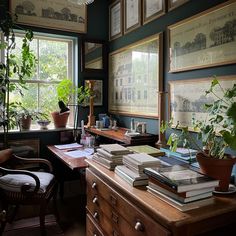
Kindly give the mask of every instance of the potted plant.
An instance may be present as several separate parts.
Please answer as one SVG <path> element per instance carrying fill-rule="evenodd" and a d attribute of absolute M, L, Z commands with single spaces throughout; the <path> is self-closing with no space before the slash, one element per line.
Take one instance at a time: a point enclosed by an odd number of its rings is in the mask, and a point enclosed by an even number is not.
<path fill-rule="evenodd" d="M 172 151 L 175 151 L 177 147 L 180 143 L 187 148 L 192 147 L 198 149 L 197 158 L 202 172 L 210 176 L 220 180 L 218 190 L 223 192 L 228 191 L 232 169 L 233 166 L 236 162 L 236 158 L 226 153 L 227 149 L 236 150 L 236 84 L 234 84 L 232 88 L 224 90 L 215 76 L 211 83 L 210 89 L 206 91 L 206 95 L 212 94 L 216 99 L 215 101 L 209 104 L 205 104 L 204 106 L 207 111 L 207 115 L 204 121 L 193 120 L 194 127 L 195 131 L 198 131 L 197 138 L 202 144 L 201 146 L 190 133 L 188 127 L 182 127 L 180 134 L 173 133 L 170 135 L 167 143 Z M 162 122 L 161 129 L 162 133 L 173 125 L 171 121 L 169 122 Z M 220 89 L 222 95 L 216 92 L 216 88 Z"/>
<path fill-rule="evenodd" d="M 68 79 L 64 79 L 58 84 L 57 88 L 58 106 L 59 104 L 60 111 L 56 111 L 51 113 L 52 116 L 54 121 L 54 124 L 56 128 L 66 127 L 67 122 L 70 112 L 69 105 L 75 105 L 70 103 L 73 97 L 76 97 L 77 101 L 77 105 L 81 105 L 86 99 L 86 98 L 90 96 L 90 93 L 89 88 L 81 86 L 77 88 L 77 87 L 73 85 L 72 81 Z"/>

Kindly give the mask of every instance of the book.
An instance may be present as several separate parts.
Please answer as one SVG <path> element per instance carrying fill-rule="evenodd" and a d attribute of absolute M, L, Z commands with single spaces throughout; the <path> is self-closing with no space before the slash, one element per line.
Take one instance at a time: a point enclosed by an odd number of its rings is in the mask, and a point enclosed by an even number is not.
<path fill-rule="evenodd" d="M 191 202 L 198 200 L 207 198 L 213 196 L 212 191 L 207 192 L 193 196 L 189 197 L 185 197 L 181 196 L 178 194 L 161 187 L 149 181 L 148 186 L 153 190 L 155 190 L 164 194 L 182 203 L 186 203 Z"/>
<path fill-rule="evenodd" d="M 123 155 L 116 155 L 112 154 L 101 148 L 98 148 L 96 151 L 105 158 L 111 160 L 118 158 L 123 158 Z"/>
<path fill-rule="evenodd" d="M 145 153 L 147 154 L 155 157 L 160 156 L 164 156 L 165 154 L 165 152 L 161 151 L 161 150 L 151 146 L 147 145 L 141 145 L 137 146 L 128 146 L 127 148 L 132 151 L 136 153 Z"/>
<path fill-rule="evenodd" d="M 131 151 L 125 147 L 119 144 L 103 144 L 99 146 L 101 148 L 109 153 L 116 155 L 122 155 L 131 153 Z"/>
<path fill-rule="evenodd" d="M 145 153 L 135 153 L 133 154 L 124 155 L 123 157 L 123 160 L 132 164 L 135 166 L 157 166 L 161 162 L 160 160 L 153 157 Z"/>
<path fill-rule="evenodd" d="M 174 189 L 178 192 L 184 192 L 196 189 L 198 189 L 210 187 L 214 187 L 218 186 L 220 180 L 216 180 L 210 177 L 193 170 L 192 170 L 187 167 L 179 165 L 172 165 L 174 166 L 164 167 L 160 167 L 146 168 L 144 169 L 144 173 L 148 175 Z"/>
<path fill-rule="evenodd" d="M 153 189 L 151 189 L 148 185 L 147 187 L 147 191 L 149 192 L 163 201 L 179 210 L 183 212 L 209 205 L 214 203 L 215 201 L 214 197 L 212 197 L 200 200 L 195 201 L 188 203 L 181 203 L 166 195 Z"/>
<path fill-rule="evenodd" d="M 165 152 L 167 156 L 172 157 L 176 157 L 180 158 L 184 160 L 189 160 L 190 158 L 192 159 L 196 159 L 196 156 L 197 150 L 184 148 L 176 148 L 178 149 L 174 152 L 169 149 L 165 148 L 160 148 L 161 151 Z M 191 151 L 188 151 L 189 150 Z"/>
<path fill-rule="evenodd" d="M 103 158 L 97 156 L 95 152 L 95 154 L 93 156 L 92 160 L 97 163 L 110 170 L 114 170 L 117 164 L 113 163 L 110 161 Z"/>

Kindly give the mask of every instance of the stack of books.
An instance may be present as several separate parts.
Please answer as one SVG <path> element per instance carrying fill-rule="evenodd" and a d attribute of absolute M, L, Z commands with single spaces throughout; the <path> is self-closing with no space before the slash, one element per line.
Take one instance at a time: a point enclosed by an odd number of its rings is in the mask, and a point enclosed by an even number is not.
<path fill-rule="evenodd" d="M 123 155 L 123 164 L 125 165 L 120 166 L 116 166 L 115 171 L 118 175 L 130 184 L 130 185 L 135 186 L 147 185 L 148 183 L 148 176 L 143 172 L 144 168 L 149 167 L 159 167 L 161 166 L 163 162 L 147 154 L 143 153 L 137 153 L 133 154 Z"/>
<path fill-rule="evenodd" d="M 158 149 L 149 145 L 139 145 L 137 146 L 128 146 L 127 148 L 132 151 L 136 153 L 145 153 L 152 156 L 156 157 L 161 156 L 165 156 L 165 152 L 160 150 L 161 149 Z"/>
<path fill-rule="evenodd" d="M 148 191 L 156 196 L 162 200 L 173 206 L 181 211 L 185 211 L 207 205 L 213 203 L 214 199 L 212 195 L 213 190 L 219 185 L 219 181 L 183 166 L 177 165 L 169 166 L 157 168 L 145 168 L 144 171 L 149 177 L 149 182 L 147 188 Z"/>
<path fill-rule="evenodd" d="M 117 165 L 121 165 L 123 164 L 122 159 L 123 159 L 123 155 L 132 153 L 131 152 L 131 151 L 125 147 L 121 146 L 123 145 L 115 144 L 102 144 L 104 145 L 100 145 L 98 149 L 95 151 L 97 151 L 93 156 L 93 160 L 98 163 L 102 165 L 110 170 L 114 170 L 114 169 Z"/>

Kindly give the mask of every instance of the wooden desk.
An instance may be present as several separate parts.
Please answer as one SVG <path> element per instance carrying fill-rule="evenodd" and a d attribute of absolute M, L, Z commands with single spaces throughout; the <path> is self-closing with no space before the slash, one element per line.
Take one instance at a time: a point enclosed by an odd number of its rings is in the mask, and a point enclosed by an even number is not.
<path fill-rule="evenodd" d="M 145 144 L 154 145 L 155 143 L 158 139 L 158 135 L 150 134 L 147 133 L 136 136 L 131 136 L 133 137 L 127 136 L 125 134 L 128 129 L 124 128 L 118 128 L 118 130 L 100 130 L 93 127 L 89 127 L 91 128 L 87 128 L 86 131 L 92 134 L 93 134 L 107 138 L 113 141 L 119 142 L 123 144 L 130 145 L 141 145 Z"/>
<path fill-rule="evenodd" d="M 145 187 L 134 188 L 113 172 L 90 160 L 86 160 L 90 166 L 86 169 L 87 191 L 87 236 L 98 235 L 115 235 L 144 236 L 182 236 L 203 235 L 207 236 L 214 235 L 236 235 L 235 222 L 236 224 L 236 195 L 215 197 L 213 204 L 195 209 L 186 212 L 182 212 L 162 201 L 148 192 Z"/>

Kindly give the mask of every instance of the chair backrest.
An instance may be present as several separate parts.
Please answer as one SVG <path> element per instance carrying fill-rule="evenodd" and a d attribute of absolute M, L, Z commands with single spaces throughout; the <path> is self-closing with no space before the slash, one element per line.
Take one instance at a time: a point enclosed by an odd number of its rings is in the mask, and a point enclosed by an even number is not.
<path fill-rule="evenodd" d="M 12 155 L 13 151 L 12 153 L 12 149 L 3 149 L 5 150 L 0 150 L 0 165 L 9 160 Z"/>

